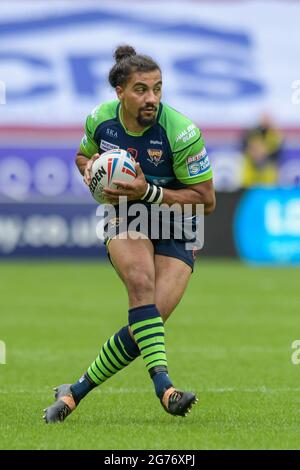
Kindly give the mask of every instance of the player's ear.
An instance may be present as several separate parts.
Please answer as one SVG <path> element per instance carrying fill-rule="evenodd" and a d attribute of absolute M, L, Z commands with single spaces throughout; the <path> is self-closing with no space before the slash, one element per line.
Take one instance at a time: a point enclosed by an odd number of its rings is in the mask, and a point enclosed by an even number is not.
<path fill-rule="evenodd" d="M 124 93 L 123 86 L 122 88 L 119 84 L 115 89 L 119 100 L 123 99 Z"/>

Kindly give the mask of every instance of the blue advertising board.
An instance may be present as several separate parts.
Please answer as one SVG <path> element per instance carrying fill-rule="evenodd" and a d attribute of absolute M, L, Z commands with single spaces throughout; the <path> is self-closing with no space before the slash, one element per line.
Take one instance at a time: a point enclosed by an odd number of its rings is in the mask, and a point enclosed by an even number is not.
<path fill-rule="evenodd" d="M 234 222 L 234 235 L 236 246 L 238 253 L 244 260 L 255 263 L 289 264 L 290 263 L 300 264 L 300 189 L 278 188 L 267 189 L 265 188 L 254 188 L 244 193 L 237 207 Z"/>
<path fill-rule="evenodd" d="M 105 255 L 106 251 L 103 242 L 103 206 L 98 206 L 94 203 L 66 202 L 44 202 L 26 203 L 0 202 L 0 258 L 10 259 L 15 257 L 20 258 L 81 257 L 98 258 Z"/>

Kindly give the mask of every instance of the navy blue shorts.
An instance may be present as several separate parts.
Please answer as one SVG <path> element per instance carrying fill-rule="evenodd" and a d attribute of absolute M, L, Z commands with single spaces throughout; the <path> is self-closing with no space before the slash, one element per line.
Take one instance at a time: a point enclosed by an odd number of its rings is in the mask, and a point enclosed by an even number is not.
<path fill-rule="evenodd" d="M 187 235 L 182 229 L 182 223 L 175 218 L 166 219 L 165 213 L 157 216 L 150 211 L 150 205 L 145 204 L 141 204 L 142 208 L 146 207 L 147 211 L 137 219 L 136 214 L 131 215 L 129 209 L 125 214 L 119 206 L 115 206 L 111 211 L 109 207 L 105 211 L 104 234 L 104 242 L 106 246 L 109 259 L 108 246 L 110 241 L 118 235 L 125 232 L 132 231 L 141 233 L 149 239 L 153 245 L 155 254 L 176 258 L 181 260 L 189 266 L 193 271 L 196 252 L 199 250 L 193 244 L 193 232 Z M 196 218 L 191 218 L 190 226 L 191 230 L 195 231 L 196 223 Z M 151 224 L 156 223 L 154 231 Z"/>

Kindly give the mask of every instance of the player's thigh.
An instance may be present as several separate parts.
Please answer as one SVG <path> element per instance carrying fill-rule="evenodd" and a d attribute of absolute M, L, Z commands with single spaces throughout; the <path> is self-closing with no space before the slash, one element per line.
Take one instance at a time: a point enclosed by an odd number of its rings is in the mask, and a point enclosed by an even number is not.
<path fill-rule="evenodd" d="M 129 291 L 133 287 L 138 290 L 138 289 L 143 290 L 145 284 L 149 285 L 153 285 L 153 292 L 155 285 L 155 277 L 154 254 L 153 243 L 148 239 L 138 239 L 134 240 L 129 238 L 126 239 L 118 238 L 111 239 L 107 247 L 110 259 L 116 271 Z"/>
<path fill-rule="evenodd" d="M 192 272 L 192 268 L 182 260 L 167 256 L 159 255 L 155 255 L 155 302 L 159 311 L 165 322 L 180 301 L 186 289 Z"/>

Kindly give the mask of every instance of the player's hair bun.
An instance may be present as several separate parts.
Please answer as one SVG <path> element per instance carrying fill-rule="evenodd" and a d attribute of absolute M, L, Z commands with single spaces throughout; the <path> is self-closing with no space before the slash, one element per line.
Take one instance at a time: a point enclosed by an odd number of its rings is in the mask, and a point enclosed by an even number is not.
<path fill-rule="evenodd" d="M 114 57 L 117 63 L 121 61 L 122 59 L 136 55 L 136 52 L 134 48 L 128 45 L 122 45 L 124 46 L 120 46 L 115 50 Z"/>
<path fill-rule="evenodd" d="M 160 70 L 160 68 L 156 62 L 154 62 L 152 58 L 145 55 L 137 54 L 134 48 L 128 45 L 121 45 L 115 49 L 114 55 L 115 63 L 111 69 L 108 78 L 109 82 L 113 88 L 126 84 L 130 77 L 133 72 L 139 72 L 146 73 L 155 70 Z"/>

